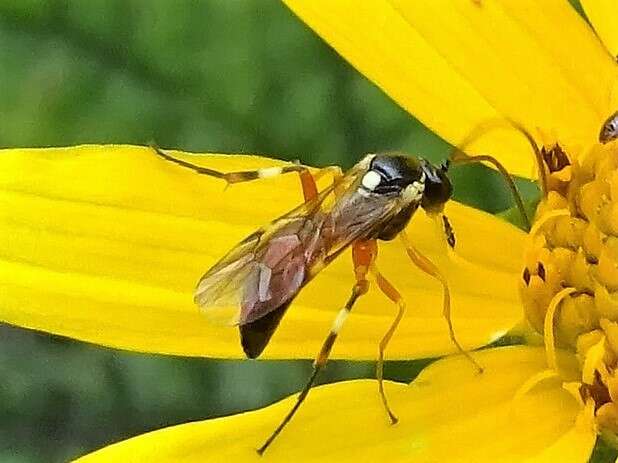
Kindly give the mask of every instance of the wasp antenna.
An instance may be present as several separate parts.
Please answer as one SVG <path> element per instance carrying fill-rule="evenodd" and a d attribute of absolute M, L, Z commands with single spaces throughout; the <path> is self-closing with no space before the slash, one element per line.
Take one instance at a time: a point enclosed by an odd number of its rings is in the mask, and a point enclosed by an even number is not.
<path fill-rule="evenodd" d="M 548 187 L 547 174 L 545 168 L 545 164 L 543 156 L 541 151 L 534 138 L 529 131 L 520 124 L 513 120 L 508 119 L 509 123 L 519 132 L 527 139 L 534 153 L 537 165 L 542 194 L 546 198 L 548 191 Z"/>
<path fill-rule="evenodd" d="M 473 156 L 466 155 L 453 161 L 458 164 L 462 164 L 482 162 L 488 162 L 492 164 L 504 178 L 511 193 L 515 201 L 517 207 L 522 217 L 522 219 L 527 230 L 530 230 L 531 226 L 531 222 L 526 212 L 522 197 L 512 177 L 501 163 L 494 157 L 487 155 L 477 155 Z"/>
<path fill-rule="evenodd" d="M 450 167 L 451 163 L 451 159 L 449 158 L 447 158 L 441 163 L 440 168 L 444 173 L 447 173 Z"/>
<path fill-rule="evenodd" d="M 529 230 L 531 226 L 531 222 L 526 212 L 522 198 L 512 177 L 504 166 L 495 157 L 488 155 L 468 155 L 465 151 L 466 147 L 485 133 L 498 128 L 511 128 L 516 130 L 526 138 L 532 148 L 535 158 L 539 174 L 539 181 L 541 190 L 544 197 L 546 197 L 548 192 L 547 181 L 547 176 L 542 153 L 532 135 L 520 124 L 513 120 L 504 118 L 487 121 L 476 126 L 464 140 L 452 152 L 450 158 L 454 164 L 463 164 L 477 162 L 487 162 L 493 165 L 504 178 L 509 188 L 526 227 Z"/>
<path fill-rule="evenodd" d="M 516 121 L 508 118 L 498 118 L 479 123 L 458 146 L 454 148 L 451 154 L 451 158 L 454 163 L 464 163 L 474 156 L 470 156 L 464 152 L 467 146 L 485 134 L 493 130 L 501 128 L 509 128 L 514 129 L 525 137 L 529 143 L 533 151 L 535 158 L 539 175 L 539 181 L 541 190 L 544 197 L 547 197 L 548 187 L 547 176 L 542 153 L 534 138 L 529 131 Z M 483 160 L 492 164 L 497 168 L 499 163 L 494 157 L 495 162 L 488 159 Z M 503 170 L 510 176 L 504 167 Z"/>

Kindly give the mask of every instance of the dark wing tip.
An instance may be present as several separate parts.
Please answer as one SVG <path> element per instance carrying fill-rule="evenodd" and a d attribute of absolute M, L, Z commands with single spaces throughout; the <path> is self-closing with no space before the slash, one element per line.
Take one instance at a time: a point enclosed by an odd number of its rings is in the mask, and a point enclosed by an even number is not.
<path fill-rule="evenodd" d="M 264 350 L 280 322 L 291 301 L 289 301 L 258 319 L 251 322 L 239 325 L 241 344 L 247 357 L 253 359 L 257 358 Z"/>

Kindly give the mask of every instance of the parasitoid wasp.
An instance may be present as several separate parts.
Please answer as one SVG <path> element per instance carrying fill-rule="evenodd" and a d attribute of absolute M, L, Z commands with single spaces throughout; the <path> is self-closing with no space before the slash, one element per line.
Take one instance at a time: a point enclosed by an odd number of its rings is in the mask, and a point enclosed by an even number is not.
<path fill-rule="evenodd" d="M 452 185 L 447 175 L 449 162 L 436 166 L 424 159 L 397 154 L 369 154 L 345 173 L 335 166 L 327 167 L 312 173 L 307 167 L 297 164 L 247 171 L 223 173 L 176 158 L 153 146 L 160 157 L 200 173 L 223 180 L 230 184 L 260 179 L 293 172 L 299 174 L 305 202 L 246 237 L 202 276 L 195 290 L 194 301 L 211 320 L 239 326 L 241 346 L 248 358 L 256 358 L 262 353 L 291 303 L 304 286 L 347 248 L 351 246 L 355 278 L 349 298 L 337 315 L 325 340 L 314 361 L 312 373 L 292 408 L 257 452 L 261 455 L 289 422 L 306 398 L 320 371 L 325 365 L 340 330 L 358 298 L 369 290 L 369 276 L 373 277 L 378 287 L 398 308 L 398 313 L 379 344 L 376 372 L 379 393 L 391 423 L 397 423 L 397 418 L 389 406 L 383 384 L 383 367 L 385 350 L 405 312 L 406 304 L 399 292 L 380 272 L 376 263 L 378 240 L 387 241 L 400 237 L 411 260 L 419 269 L 438 280 L 443 286 L 443 312 L 451 339 L 459 352 L 467 357 L 480 372 L 481 368 L 457 340 L 450 315 L 450 294 L 446 279 L 435 265 L 414 246 L 405 230 L 414 213 L 420 208 L 439 222 L 451 249 L 455 246 L 455 235 L 443 209 L 452 194 Z M 315 181 L 328 173 L 332 174 L 334 182 L 319 192 Z M 460 162 L 474 162 L 474 158 L 460 153 Z"/>

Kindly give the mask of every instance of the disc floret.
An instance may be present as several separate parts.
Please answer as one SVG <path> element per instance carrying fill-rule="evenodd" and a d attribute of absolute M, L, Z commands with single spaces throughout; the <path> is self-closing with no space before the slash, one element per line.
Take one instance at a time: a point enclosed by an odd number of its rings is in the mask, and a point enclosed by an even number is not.
<path fill-rule="evenodd" d="M 596 144 L 582 156 L 557 144 L 544 147 L 542 151 L 546 177 L 545 194 L 538 207 L 525 256 L 525 264 L 519 286 L 526 317 L 532 328 L 544 336 L 550 367 L 556 368 L 554 348 L 562 348 L 575 352 L 579 361 L 581 373 L 579 392 L 583 401 L 594 401 L 596 419 L 600 432 L 616 443 L 618 432 L 618 144 L 613 143 L 606 145 Z"/>

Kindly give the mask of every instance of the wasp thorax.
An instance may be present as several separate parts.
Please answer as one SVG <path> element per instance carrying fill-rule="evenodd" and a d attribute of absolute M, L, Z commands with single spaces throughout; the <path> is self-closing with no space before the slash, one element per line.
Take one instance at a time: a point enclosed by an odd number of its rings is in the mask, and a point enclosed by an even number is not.
<path fill-rule="evenodd" d="M 373 157 L 368 165 L 368 169 L 361 181 L 362 188 L 377 194 L 392 195 L 401 195 L 405 202 L 417 202 L 425 209 L 432 212 L 441 210 L 444 204 L 450 197 L 452 193 L 452 186 L 446 174 L 447 166 L 437 167 L 424 159 L 397 155 L 389 155 L 381 154 Z"/>
<path fill-rule="evenodd" d="M 603 430 L 612 434 L 618 434 L 618 145 L 614 143 L 593 146 L 581 161 L 558 145 L 542 149 L 546 178 L 547 194 L 538 207 L 525 256 L 525 264 L 520 281 L 520 290 L 526 317 L 533 328 L 544 335 L 546 343 L 553 343 L 577 353 L 582 372 L 581 391 L 583 399 L 594 399 L 598 422 Z"/>
<path fill-rule="evenodd" d="M 416 183 L 418 189 L 424 189 L 423 180 L 424 174 L 420 166 L 420 160 L 402 155 L 395 155 L 379 154 L 372 157 L 367 170 L 362 179 L 361 183 L 364 188 L 377 194 L 394 195 L 399 195 L 410 186 Z"/>

